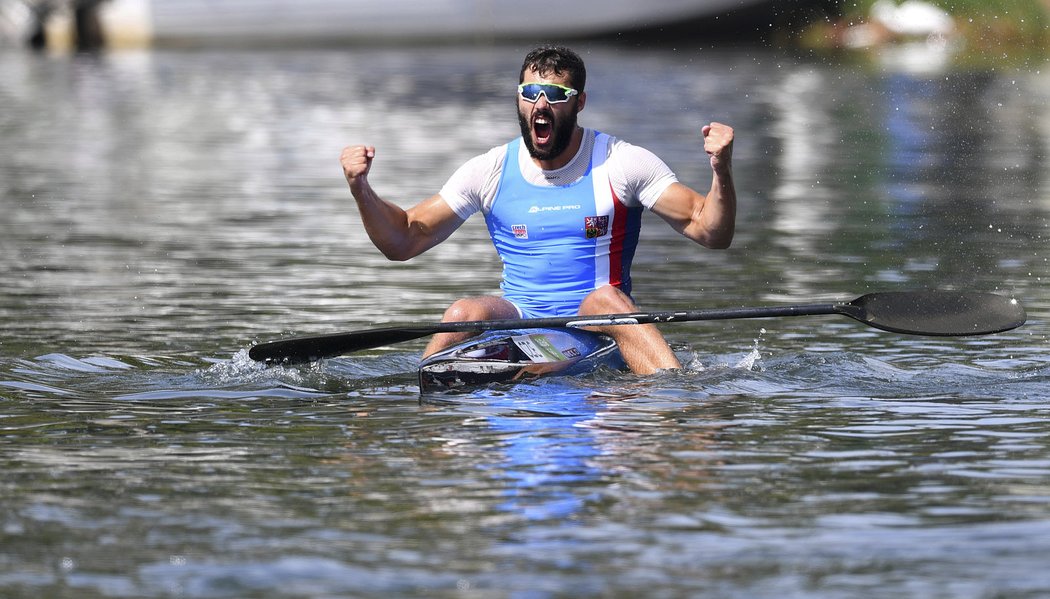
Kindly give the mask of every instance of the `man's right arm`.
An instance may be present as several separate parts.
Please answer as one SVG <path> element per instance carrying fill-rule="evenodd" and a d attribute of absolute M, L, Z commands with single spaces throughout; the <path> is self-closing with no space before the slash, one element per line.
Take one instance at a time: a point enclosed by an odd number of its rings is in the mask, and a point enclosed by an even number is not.
<path fill-rule="evenodd" d="M 357 203 L 366 232 L 375 246 L 390 260 L 403 261 L 419 255 L 445 240 L 464 222 L 438 194 L 407 210 L 380 198 L 366 180 L 376 151 L 372 146 L 349 146 L 342 151 L 341 162 L 346 180 Z"/>

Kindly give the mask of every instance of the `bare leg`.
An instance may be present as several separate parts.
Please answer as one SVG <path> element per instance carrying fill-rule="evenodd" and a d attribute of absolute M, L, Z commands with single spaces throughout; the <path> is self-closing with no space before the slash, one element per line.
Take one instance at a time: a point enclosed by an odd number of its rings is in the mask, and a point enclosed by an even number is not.
<path fill-rule="evenodd" d="M 681 365 L 674 353 L 655 325 L 618 325 L 595 328 L 613 337 L 619 345 L 622 356 L 632 372 L 639 374 L 651 374 L 660 369 L 679 369 Z M 630 298 L 616 287 L 604 286 L 589 294 L 582 303 L 579 309 L 581 315 L 637 312 L 638 308 Z"/>
<path fill-rule="evenodd" d="M 442 319 L 443 322 L 457 322 L 496 319 L 515 319 L 519 317 L 517 310 L 513 304 L 501 298 L 492 296 L 482 296 L 460 299 L 453 303 L 445 312 Z M 434 335 L 425 350 L 424 356 L 428 356 L 463 340 L 475 335 L 475 333 L 465 332 L 463 333 L 442 333 Z"/>

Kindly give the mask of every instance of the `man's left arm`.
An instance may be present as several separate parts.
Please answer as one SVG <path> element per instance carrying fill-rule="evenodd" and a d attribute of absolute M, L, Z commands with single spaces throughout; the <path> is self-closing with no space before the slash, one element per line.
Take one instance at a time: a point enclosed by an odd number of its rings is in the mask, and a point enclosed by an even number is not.
<path fill-rule="evenodd" d="M 700 193 L 681 183 L 674 183 L 667 187 L 652 207 L 652 211 L 660 216 L 681 234 L 706 247 L 714 249 L 728 248 L 734 235 L 736 210 L 736 195 L 732 177 L 731 161 L 734 133 L 732 127 L 714 122 L 702 128 L 705 152 L 709 155 L 713 173 L 711 189 L 706 195 Z"/>

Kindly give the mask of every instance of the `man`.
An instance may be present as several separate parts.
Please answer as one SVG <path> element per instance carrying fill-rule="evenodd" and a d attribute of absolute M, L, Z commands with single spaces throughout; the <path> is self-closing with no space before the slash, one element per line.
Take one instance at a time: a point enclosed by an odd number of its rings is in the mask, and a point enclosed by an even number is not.
<path fill-rule="evenodd" d="M 728 248 L 734 234 L 736 202 L 731 170 L 733 129 L 717 122 L 704 126 L 701 131 L 713 174 L 711 189 L 704 195 L 679 182 L 667 166 L 651 152 L 578 125 L 577 118 L 587 102 L 585 64 L 575 52 L 563 47 L 541 47 L 526 55 L 519 77 L 517 108 L 522 137 L 468 161 L 454 173 L 439 193 L 407 210 L 380 198 L 366 180 L 376 154 L 373 146 L 349 146 L 341 154 L 342 167 L 371 241 L 391 260 L 409 260 L 448 238 L 473 212 L 482 212 L 504 266 L 502 296 L 469 297 L 456 301 L 444 312 L 444 322 L 634 312 L 639 310 L 630 296 L 630 266 L 637 243 L 642 209 L 650 209 L 686 237 L 708 248 Z M 680 362 L 654 325 L 617 325 L 598 329 L 616 339 L 626 363 L 636 373 L 649 374 L 661 369 L 680 368 Z M 435 335 L 425 351 L 427 356 L 470 336 L 467 332 Z"/>

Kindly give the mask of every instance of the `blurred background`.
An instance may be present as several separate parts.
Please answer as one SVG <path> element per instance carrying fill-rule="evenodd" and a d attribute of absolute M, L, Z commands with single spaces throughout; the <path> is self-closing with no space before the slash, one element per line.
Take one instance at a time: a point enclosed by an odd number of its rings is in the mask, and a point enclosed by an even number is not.
<path fill-rule="evenodd" d="M 539 34 L 561 38 L 622 38 L 648 34 L 667 39 L 689 39 L 702 30 L 706 38 L 714 30 L 722 40 L 766 40 L 812 48 L 868 48 L 895 42 L 921 42 L 967 50 L 972 59 L 991 49 L 1008 54 L 1042 52 L 1047 45 L 1048 0 L 659 0 L 642 4 L 630 1 L 532 2 L 527 4 L 503 0 L 389 0 L 383 3 L 331 0 L 43 0 L 1 0 L 0 5 L 0 39 L 7 46 L 85 50 L 152 46 L 352 44 L 375 43 L 488 42 L 535 38 Z M 542 17 L 556 11 L 557 18 Z"/>

